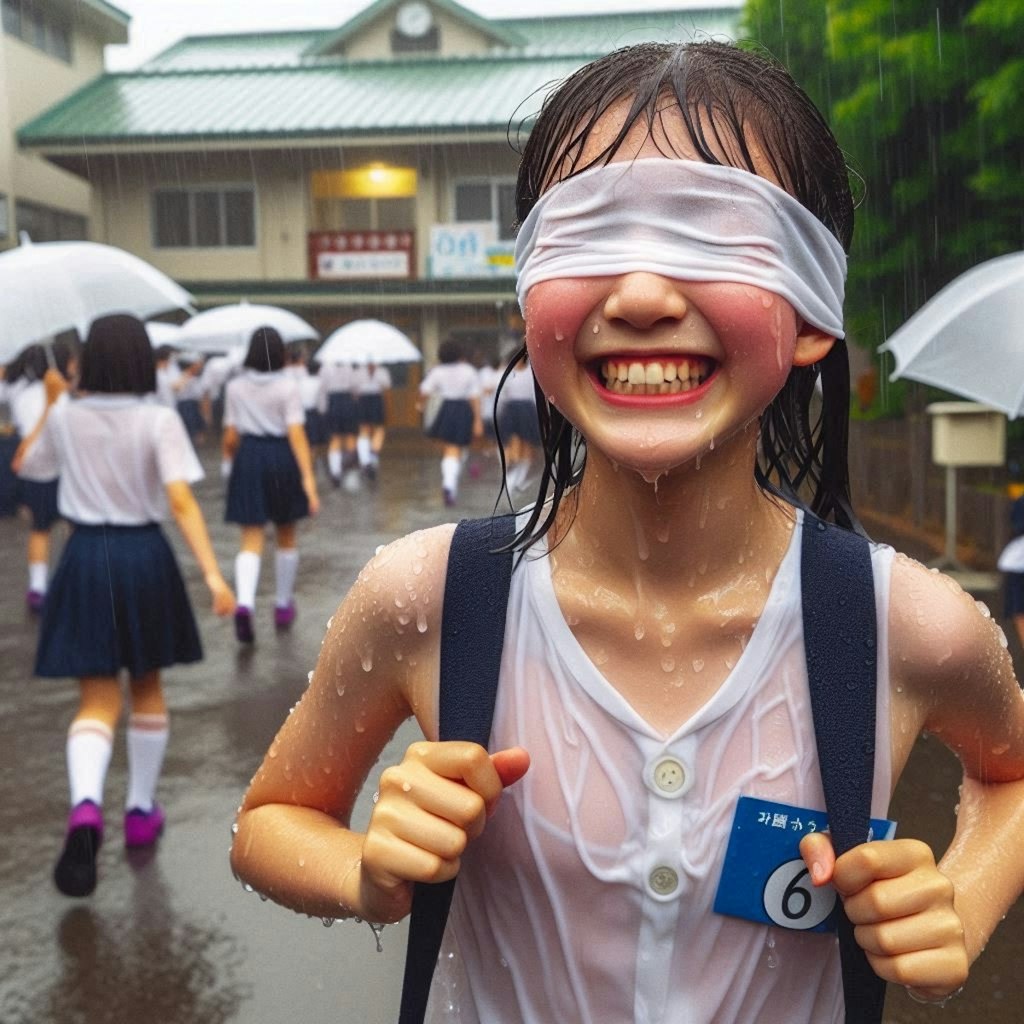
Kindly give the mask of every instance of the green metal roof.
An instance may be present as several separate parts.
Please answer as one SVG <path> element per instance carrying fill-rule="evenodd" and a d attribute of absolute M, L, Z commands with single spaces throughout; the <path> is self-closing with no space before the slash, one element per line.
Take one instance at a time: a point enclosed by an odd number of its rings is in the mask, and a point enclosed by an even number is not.
<path fill-rule="evenodd" d="M 687 8 L 682 10 L 502 19 L 489 23 L 498 33 L 491 51 L 494 55 L 538 56 L 579 55 L 597 56 L 632 42 L 714 36 L 734 37 L 739 30 L 741 3 L 731 8 Z M 140 71 L 182 71 L 248 68 L 296 67 L 338 58 L 316 56 L 330 49 L 330 39 L 338 37 L 338 29 L 187 37 L 144 64 Z M 351 21 L 342 28 L 346 35 L 350 34 Z M 361 20 L 372 8 L 355 17 Z M 521 40 L 521 44 L 508 42 L 510 38 Z"/>
<path fill-rule="evenodd" d="M 241 68 L 300 66 L 306 51 L 321 41 L 327 33 L 323 29 L 272 33 L 219 35 L 189 37 L 179 41 L 144 64 L 140 72 L 156 71 L 227 70 Z"/>
<path fill-rule="evenodd" d="M 20 144 L 39 147 L 72 145 L 90 150 L 103 143 L 139 143 L 303 137 L 504 130 L 528 96 L 574 71 L 581 61 L 562 58 L 545 60 L 462 59 L 427 64 L 421 61 L 365 63 L 345 67 L 318 66 L 269 70 L 107 75 L 101 78 L 22 128 L 18 136 Z M 541 102 L 539 97 L 522 110 L 531 114 Z"/>
<path fill-rule="evenodd" d="M 502 20 L 497 38 L 529 40 L 525 47 L 494 46 L 487 55 L 441 58 L 418 55 L 392 60 L 360 61 L 306 56 L 334 34 L 332 30 L 198 37 L 181 41 L 136 72 L 104 75 L 24 126 L 18 133 L 19 144 L 33 148 L 96 152 L 97 147 L 162 143 L 234 141 L 440 133 L 488 133 L 505 130 L 513 118 L 533 114 L 550 87 L 596 56 L 641 39 L 665 41 L 736 34 L 740 13 L 740 4 L 731 8 L 692 8 L 670 11 Z M 383 10 L 384 0 L 368 10 Z"/>

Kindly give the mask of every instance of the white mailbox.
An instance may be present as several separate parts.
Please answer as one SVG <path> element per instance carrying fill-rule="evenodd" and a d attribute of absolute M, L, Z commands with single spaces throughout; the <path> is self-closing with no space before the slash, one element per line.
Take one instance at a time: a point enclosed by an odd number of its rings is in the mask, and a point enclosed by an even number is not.
<path fill-rule="evenodd" d="M 1006 417 L 1003 413 L 983 405 L 971 402 L 941 402 L 928 405 L 926 411 L 932 418 L 932 457 L 935 464 L 948 467 L 967 466 L 999 466 L 1005 462 Z"/>

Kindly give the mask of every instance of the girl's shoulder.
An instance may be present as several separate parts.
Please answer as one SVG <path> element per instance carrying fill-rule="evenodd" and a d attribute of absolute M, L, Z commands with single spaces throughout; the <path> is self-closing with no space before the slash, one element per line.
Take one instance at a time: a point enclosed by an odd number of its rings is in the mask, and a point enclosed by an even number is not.
<path fill-rule="evenodd" d="M 904 688 L 921 706 L 926 716 L 945 719 L 953 708 L 966 720 L 977 720 L 1002 703 L 1007 694 L 1019 696 L 1004 633 L 985 604 L 964 591 L 955 580 L 898 552 L 892 562 L 889 613 L 890 664 L 897 689 Z"/>
<path fill-rule="evenodd" d="M 359 664 L 365 673 L 373 672 L 373 688 L 378 697 L 402 694 L 401 699 L 416 716 L 426 736 L 436 735 L 436 713 L 442 612 L 448 556 L 455 524 L 447 524 L 412 533 L 381 547 L 360 572 L 336 614 L 332 617 L 323 646 L 334 675 L 360 677 Z"/>

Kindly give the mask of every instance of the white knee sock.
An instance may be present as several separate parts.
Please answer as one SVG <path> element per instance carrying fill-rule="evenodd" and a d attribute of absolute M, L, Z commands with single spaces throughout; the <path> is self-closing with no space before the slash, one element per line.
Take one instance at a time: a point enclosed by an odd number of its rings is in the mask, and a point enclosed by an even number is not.
<path fill-rule="evenodd" d="M 255 600 L 259 577 L 261 560 L 260 556 L 252 552 L 241 551 L 236 557 L 235 564 L 236 598 L 238 606 L 250 609 L 255 608 Z"/>
<path fill-rule="evenodd" d="M 167 714 L 131 714 L 127 734 L 128 774 L 128 787 L 125 805 L 126 811 L 137 808 L 145 811 L 152 810 L 156 786 L 160 775 L 169 735 Z"/>
<path fill-rule="evenodd" d="M 80 718 L 73 721 L 68 732 L 66 750 L 71 802 L 72 807 L 88 799 L 102 807 L 104 783 L 112 752 L 113 732 L 107 724 L 99 720 Z"/>
<path fill-rule="evenodd" d="M 461 469 L 461 463 L 458 457 L 447 456 L 441 459 L 441 465 L 442 485 L 444 490 L 456 494 L 458 489 L 458 485 Z"/>
<path fill-rule="evenodd" d="M 38 593 L 45 594 L 47 590 L 48 578 L 48 562 L 30 562 L 28 566 L 29 578 L 29 589 Z"/>
<path fill-rule="evenodd" d="M 361 436 L 357 438 L 356 449 L 359 464 L 362 468 L 368 466 L 372 460 L 372 449 L 370 437 Z"/>
<path fill-rule="evenodd" d="M 276 607 L 285 608 L 289 606 L 292 600 L 299 561 L 299 554 L 297 549 L 285 549 L 276 551 L 275 566 L 276 598 Z"/>
<path fill-rule="evenodd" d="M 341 450 L 337 450 L 329 449 L 327 455 L 328 469 L 331 476 L 336 478 L 341 476 L 342 469 L 342 454 Z"/>

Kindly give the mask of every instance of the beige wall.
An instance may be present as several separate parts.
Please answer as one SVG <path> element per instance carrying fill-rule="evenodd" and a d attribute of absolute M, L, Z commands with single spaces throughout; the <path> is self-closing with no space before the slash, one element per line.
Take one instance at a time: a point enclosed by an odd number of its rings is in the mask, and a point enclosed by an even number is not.
<path fill-rule="evenodd" d="M 304 280 L 308 278 L 307 235 L 313 225 L 309 184 L 311 170 L 356 167 L 377 160 L 397 165 L 418 167 L 419 177 L 416 217 L 418 276 L 426 275 L 431 225 L 454 220 L 453 193 L 455 181 L 464 177 L 515 176 L 517 157 L 504 143 L 486 146 L 427 149 L 353 147 L 323 151 L 246 153 L 220 152 L 152 156 L 132 155 L 94 159 L 93 238 L 127 249 L 182 280 Z M 152 193 L 159 187 L 212 185 L 251 184 L 256 189 L 257 244 L 254 248 L 180 249 L 155 248 L 152 235 Z"/>
<path fill-rule="evenodd" d="M 434 8 L 434 18 L 439 30 L 440 44 L 440 55 L 446 57 L 486 53 L 491 44 L 491 39 L 444 11 Z M 354 60 L 391 59 L 392 55 L 390 35 L 395 23 L 395 9 L 382 15 L 344 45 L 345 56 Z"/>
<path fill-rule="evenodd" d="M 0 239 L 0 248 L 17 243 L 17 226 L 14 222 L 15 198 L 89 217 L 92 211 L 91 188 L 82 178 L 62 170 L 38 156 L 18 152 L 15 135 L 19 127 L 99 75 L 103 69 L 103 41 L 100 36 L 77 25 L 72 38 L 72 63 L 68 64 L 9 35 L 0 32 L 0 190 L 8 195 L 12 227 L 8 240 Z"/>

